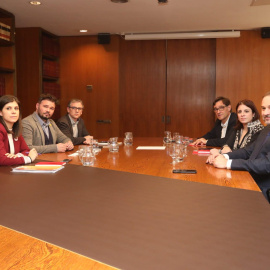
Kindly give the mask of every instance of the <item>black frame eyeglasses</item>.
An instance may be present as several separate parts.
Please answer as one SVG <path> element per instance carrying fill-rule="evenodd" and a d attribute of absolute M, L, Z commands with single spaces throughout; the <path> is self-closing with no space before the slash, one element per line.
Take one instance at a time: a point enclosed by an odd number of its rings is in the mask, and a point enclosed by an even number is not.
<path fill-rule="evenodd" d="M 220 111 L 224 111 L 225 107 L 228 107 L 224 105 L 225 106 L 221 106 L 217 108 L 214 108 L 213 111 L 215 112 Z"/>
<path fill-rule="evenodd" d="M 69 108 L 75 110 L 82 111 L 84 109 L 81 107 L 77 107 L 71 106 L 73 107 L 69 106 Z"/>

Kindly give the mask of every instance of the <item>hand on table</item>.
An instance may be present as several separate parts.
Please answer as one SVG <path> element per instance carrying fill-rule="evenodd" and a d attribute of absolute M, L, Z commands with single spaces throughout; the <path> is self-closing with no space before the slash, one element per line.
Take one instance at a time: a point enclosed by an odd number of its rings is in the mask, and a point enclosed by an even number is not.
<path fill-rule="evenodd" d="M 205 138 L 200 138 L 198 139 L 194 142 L 192 144 L 193 146 L 206 145 L 207 141 Z"/>
<path fill-rule="evenodd" d="M 222 155 L 218 155 L 213 161 L 213 163 L 214 167 L 219 168 L 227 168 L 227 162 L 228 160 Z"/>

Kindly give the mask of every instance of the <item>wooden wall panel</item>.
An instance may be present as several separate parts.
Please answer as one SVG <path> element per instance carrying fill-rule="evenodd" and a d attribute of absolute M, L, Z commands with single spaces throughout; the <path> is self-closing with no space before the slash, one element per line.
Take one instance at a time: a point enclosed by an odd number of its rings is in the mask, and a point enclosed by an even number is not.
<path fill-rule="evenodd" d="M 182 135 L 194 137 L 198 137 L 202 135 L 212 128 L 214 121 L 214 114 L 212 110 L 212 103 L 215 97 L 215 40 L 211 39 L 199 40 L 172 40 L 168 41 L 167 82 L 167 115 L 171 116 L 171 123 L 166 125 L 166 129 L 175 132 L 180 132 Z"/>
<path fill-rule="evenodd" d="M 127 41 L 121 40 L 120 53 L 120 134 L 122 135 L 127 131 L 131 131 L 136 136 L 142 136 L 146 137 L 157 136 L 163 137 L 165 126 L 162 120 L 162 116 L 165 115 L 166 91 L 166 45 L 165 41 Z"/>
<path fill-rule="evenodd" d="M 85 107 L 82 117 L 86 124 L 88 131 L 97 138 L 106 138 L 119 135 L 119 77 L 118 67 L 119 37 L 115 36 L 111 36 L 111 43 L 107 45 L 102 45 L 97 43 L 97 36 L 86 36 L 82 37 L 60 37 L 60 48 L 61 52 L 60 61 L 60 81 L 62 97 L 61 100 L 62 107 L 61 111 L 62 115 L 66 113 L 66 106 L 69 100 L 73 98 L 78 98 L 83 100 Z M 104 119 L 113 121 L 111 124 L 99 124 L 95 121 Z M 93 85 L 93 91 L 86 91 L 86 85 Z"/>
<path fill-rule="evenodd" d="M 270 39 L 262 39 L 260 35 L 260 31 L 241 31 L 241 38 L 225 39 L 218 39 L 217 42 L 216 65 L 216 91 L 217 95 L 223 95 L 231 99 L 233 109 L 235 112 L 235 107 L 238 101 L 245 98 L 253 100 L 260 112 L 261 97 L 268 91 L 270 91 Z"/>
<path fill-rule="evenodd" d="M 12 70 L 14 70 L 14 72 L 1 72 L 0 70 L 0 76 L 4 78 L 5 82 L 5 94 L 14 95 L 16 95 L 17 90 L 16 87 L 16 71 L 15 54 L 15 50 L 14 46 L 1 47 L 0 45 L 0 67 Z"/>
<path fill-rule="evenodd" d="M 40 93 L 40 87 L 41 76 L 39 67 L 40 63 L 40 44 L 39 42 L 40 28 L 16 28 L 16 48 L 17 82 L 17 95 L 21 103 L 22 112 L 22 116 L 25 117 L 33 113 L 36 109 L 36 104 L 38 100 Z"/>

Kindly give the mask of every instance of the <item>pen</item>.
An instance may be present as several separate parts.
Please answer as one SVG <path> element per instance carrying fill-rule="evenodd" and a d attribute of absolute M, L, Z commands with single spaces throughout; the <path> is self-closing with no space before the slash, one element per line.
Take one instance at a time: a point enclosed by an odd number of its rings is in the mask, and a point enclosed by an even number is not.
<path fill-rule="evenodd" d="M 27 154 L 29 154 L 29 152 L 24 152 Z M 41 153 L 38 153 L 38 155 L 41 155 Z"/>

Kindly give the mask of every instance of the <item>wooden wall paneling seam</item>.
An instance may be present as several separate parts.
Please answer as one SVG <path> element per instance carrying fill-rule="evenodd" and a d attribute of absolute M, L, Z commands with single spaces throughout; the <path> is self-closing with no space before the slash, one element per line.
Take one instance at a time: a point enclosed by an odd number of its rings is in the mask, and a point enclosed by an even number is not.
<path fill-rule="evenodd" d="M 21 102 L 22 111 L 22 115 L 24 118 L 35 111 L 35 105 L 39 97 L 40 93 L 40 83 L 41 79 L 40 68 L 40 42 L 39 44 L 40 36 L 40 28 L 16 28 L 16 53 L 17 75 L 17 79 L 18 97 Z"/>
<path fill-rule="evenodd" d="M 165 113 L 166 73 L 166 41 L 162 40 L 154 41 L 129 41 L 121 40 L 120 45 L 120 124 L 120 134 L 124 134 L 124 132 L 129 131 L 133 132 L 135 136 L 145 136 L 149 137 L 156 136 L 162 136 L 165 129 L 165 125 L 162 121 L 162 117 Z"/>
<path fill-rule="evenodd" d="M 180 132 L 183 136 L 199 137 L 208 131 L 213 127 L 214 119 L 214 115 L 212 109 L 212 102 L 215 97 L 215 61 L 216 47 L 215 40 L 211 39 L 206 39 L 202 40 L 168 40 L 168 69 L 167 106 L 168 110 L 166 114 L 171 115 L 171 123 L 167 125 L 167 129 L 173 132 Z"/>

